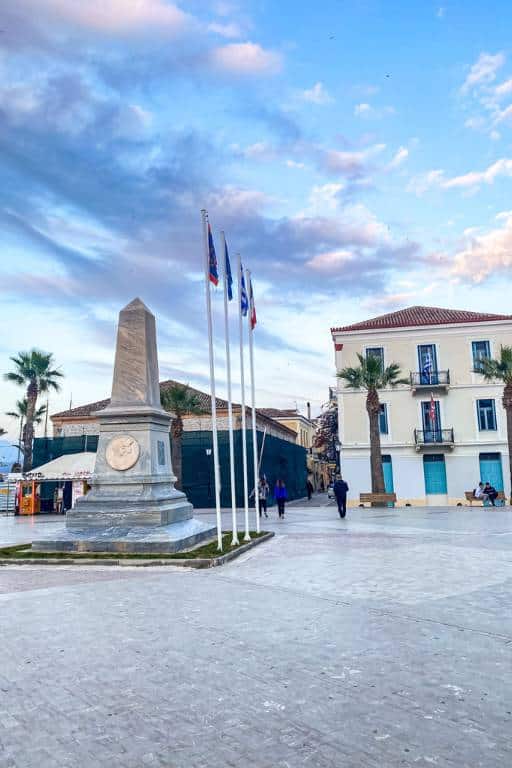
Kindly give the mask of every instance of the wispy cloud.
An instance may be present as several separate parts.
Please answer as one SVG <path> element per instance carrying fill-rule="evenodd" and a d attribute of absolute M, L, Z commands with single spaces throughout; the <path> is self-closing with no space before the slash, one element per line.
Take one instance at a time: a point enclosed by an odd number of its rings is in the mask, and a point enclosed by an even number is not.
<path fill-rule="evenodd" d="M 333 100 L 322 82 L 317 82 L 311 89 L 307 89 L 301 92 L 300 95 L 301 99 L 307 102 L 319 105 L 324 105 L 332 102 Z"/>
<path fill-rule="evenodd" d="M 399 167 L 404 164 L 407 160 L 409 156 L 409 150 L 405 147 L 401 146 L 397 151 L 390 162 L 388 163 L 387 168 L 389 170 L 393 170 Z"/>
<path fill-rule="evenodd" d="M 257 43 L 249 42 L 242 43 L 230 43 L 214 49 L 210 55 L 210 61 L 216 69 L 230 74 L 243 76 L 262 75 L 272 75 L 278 73 L 282 67 L 282 55 L 274 51 L 267 50 Z"/>
<path fill-rule="evenodd" d="M 461 89 L 462 93 L 465 93 L 476 86 L 492 83 L 496 78 L 497 72 L 505 64 L 505 55 L 501 52 L 494 54 L 482 52 L 475 63 L 471 67 Z"/>
<path fill-rule="evenodd" d="M 451 271 L 453 277 L 470 281 L 476 283 L 480 283 L 493 275 L 504 273 L 508 274 L 512 265 L 512 211 L 500 213 L 496 218 L 502 224 L 486 233 L 478 235 L 468 234 L 464 247 L 455 254 Z"/>

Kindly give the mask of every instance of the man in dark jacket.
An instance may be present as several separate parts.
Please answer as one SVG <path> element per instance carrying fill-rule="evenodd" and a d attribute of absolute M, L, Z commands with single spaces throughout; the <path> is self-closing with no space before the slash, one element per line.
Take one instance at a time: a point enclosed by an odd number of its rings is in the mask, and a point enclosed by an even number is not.
<path fill-rule="evenodd" d="M 346 506 L 347 494 L 349 487 L 347 483 L 343 479 L 341 475 L 339 475 L 334 484 L 333 489 L 337 501 L 340 517 L 343 518 L 346 516 Z"/>

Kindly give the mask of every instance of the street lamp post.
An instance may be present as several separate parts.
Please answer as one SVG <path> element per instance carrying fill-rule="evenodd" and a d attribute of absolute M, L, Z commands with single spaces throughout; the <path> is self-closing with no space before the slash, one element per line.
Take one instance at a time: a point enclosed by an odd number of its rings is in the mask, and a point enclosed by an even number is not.
<path fill-rule="evenodd" d="M 337 440 L 336 438 L 335 445 L 336 454 L 337 460 L 336 459 L 337 470 L 338 475 L 341 471 L 341 451 L 342 445 L 338 438 Z"/>

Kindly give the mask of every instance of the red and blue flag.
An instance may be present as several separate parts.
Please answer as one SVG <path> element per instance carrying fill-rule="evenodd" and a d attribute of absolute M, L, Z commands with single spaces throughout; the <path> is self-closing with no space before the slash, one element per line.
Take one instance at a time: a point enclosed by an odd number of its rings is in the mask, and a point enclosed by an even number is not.
<path fill-rule="evenodd" d="M 219 281 L 217 260 L 215 248 L 212 234 L 210 225 L 208 222 L 208 237 L 209 259 L 209 279 L 216 287 Z"/>

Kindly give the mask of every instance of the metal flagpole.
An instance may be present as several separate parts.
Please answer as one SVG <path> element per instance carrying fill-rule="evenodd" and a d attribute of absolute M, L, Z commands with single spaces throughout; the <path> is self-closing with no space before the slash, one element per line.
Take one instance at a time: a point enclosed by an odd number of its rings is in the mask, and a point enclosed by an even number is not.
<path fill-rule="evenodd" d="M 203 226 L 203 234 L 205 254 L 206 307 L 207 313 L 208 330 L 210 375 L 211 409 L 214 465 L 216 516 L 218 549 L 222 552 L 222 525 L 220 501 L 220 481 L 218 447 L 217 421 L 213 342 L 213 328 L 211 304 L 210 281 L 210 254 L 208 232 L 208 219 L 206 209 L 201 211 Z"/>
<path fill-rule="evenodd" d="M 258 470 L 258 476 L 261 469 L 261 465 L 263 456 L 264 448 L 267 432 L 267 427 L 265 426 L 263 434 L 262 443 L 259 457 Z"/>
<path fill-rule="evenodd" d="M 235 474 L 234 444 L 233 425 L 232 400 L 231 367 L 228 308 L 228 280 L 231 275 L 228 275 L 227 262 L 228 256 L 224 232 L 222 230 L 221 235 L 221 239 L 223 250 L 224 303 L 225 346 L 226 350 L 227 389 L 228 401 L 228 418 L 230 465 L 231 497 L 232 509 L 232 546 L 239 544 L 237 525 L 236 489 Z"/>
<path fill-rule="evenodd" d="M 251 385 L 252 426 L 253 458 L 255 495 L 256 529 L 258 534 L 260 530 L 259 503 L 258 489 L 258 482 L 259 478 L 258 471 L 259 464 L 258 459 L 257 432 L 256 417 L 255 394 L 254 355 L 254 349 L 253 338 L 254 330 L 252 322 L 252 316 L 253 302 L 250 270 L 246 269 L 246 288 L 249 292 L 249 310 L 247 314 L 248 324 L 250 363 Z"/>
<path fill-rule="evenodd" d="M 241 408 L 242 448 L 243 472 L 244 494 L 244 514 L 245 530 L 244 541 L 250 541 L 249 524 L 248 476 L 247 465 L 246 421 L 245 390 L 244 359 L 243 342 L 243 320 L 241 300 L 242 300 L 242 278 L 243 274 L 240 254 L 237 258 L 238 286 L 239 333 L 240 347 L 240 374 L 241 396 Z"/>

